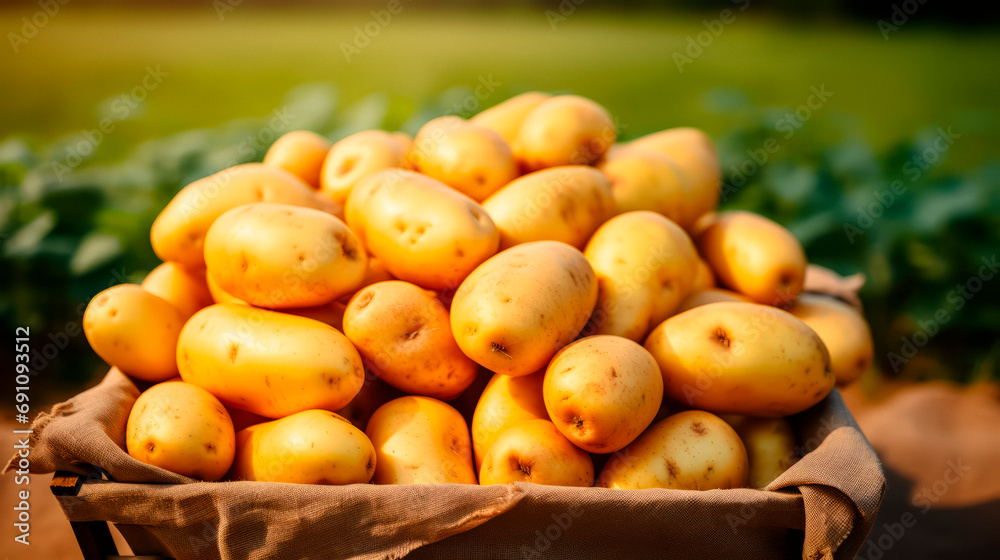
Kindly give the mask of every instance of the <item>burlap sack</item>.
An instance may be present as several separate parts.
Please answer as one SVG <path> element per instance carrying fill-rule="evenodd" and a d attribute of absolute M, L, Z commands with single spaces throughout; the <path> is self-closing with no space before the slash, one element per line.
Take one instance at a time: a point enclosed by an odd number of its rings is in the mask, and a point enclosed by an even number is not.
<path fill-rule="evenodd" d="M 178 559 L 309 558 L 588 558 L 765 559 L 792 558 L 842 560 L 853 558 L 866 538 L 879 507 L 885 483 L 879 462 L 836 391 L 817 406 L 793 418 L 805 457 L 765 490 L 740 489 L 696 492 L 668 490 L 627 491 L 590 488 L 566 488 L 521 484 L 485 487 L 462 485 L 412 486 L 355 485 L 339 487 L 253 482 L 202 483 L 135 461 L 125 451 L 125 423 L 139 391 L 130 379 L 114 370 L 100 384 L 39 416 L 34 423 L 31 470 L 36 474 L 64 470 L 86 473 L 85 464 L 101 467 L 110 480 L 92 480 L 77 495 L 58 498 L 70 521 L 108 520 L 116 524 L 137 554 L 157 554 Z"/>

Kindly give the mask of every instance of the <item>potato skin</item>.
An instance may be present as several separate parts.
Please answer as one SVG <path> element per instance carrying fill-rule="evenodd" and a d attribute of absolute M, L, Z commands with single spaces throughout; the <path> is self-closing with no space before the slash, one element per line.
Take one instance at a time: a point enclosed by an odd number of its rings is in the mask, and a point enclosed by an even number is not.
<path fill-rule="evenodd" d="M 451 311 L 451 326 L 453 334 L 463 352 L 479 364 L 494 372 L 515 376 L 526 375 L 543 368 L 558 350 L 573 340 L 585 325 L 596 303 L 597 283 L 593 270 L 582 254 L 571 246 L 556 241 L 540 241 L 518 245 L 500 253 L 477 268 L 459 287 L 454 296 Z"/>
<path fill-rule="evenodd" d="M 698 262 L 694 279 L 692 286 L 692 291 L 713 288 L 717 286 L 715 275 L 708 263 L 699 255 Z"/>
<path fill-rule="evenodd" d="M 533 419 L 517 423 L 503 431 L 484 458 L 480 472 L 480 484 L 485 485 L 525 482 L 548 485 L 579 487 L 591 487 L 594 481 L 594 470 L 592 458 L 564 437 L 548 419 Z"/>
<path fill-rule="evenodd" d="M 152 382 L 163 381 L 177 375 L 177 365 L 174 358 L 179 334 L 186 319 L 179 309 L 169 302 L 148 292 L 136 284 L 121 284 L 107 289 L 96 295 L 87 306 L 83 319 L 83 329 L 89 343 L 96 353 L 106 362 L 132 377 Z"/>
<path fill-rule="evenodd" d="M 721 302 L 700 306 L 667 319 L 651 332 L 644 345 L 660 365 L 666 394 L 677 401 L 693 407 L 714 412 L 728 412 L 763 417 L 783 417 L 803 411 L 821 401 L 832 390 L 835 381 L 826 347 L 815 331 L 789 313 L 773 307 L 744 302 Z"/>
<path fill-rule="evenodd" d="M 162 261 L 175 261 L 194 270 L 204 267 L 204 238 L 212 223 L 225 212 L 235 207 L 254 202 L 274 202 L 322 210 L 335 215 L 342 214 L 340 207 L 332 202 L 322 200 L 300 179 L 286 170 L 259 163 L 248 163 L 232 167 L 193 182 L 182 189 L 161 212 L 153 223 L 150 236 L 153 250 Z"/>
<path fill-rule="evenodd" d="M 682 173 L 675 162 L 667 156 L 651 151 L 631 149 L 624 147 L 608 154 L 604 162 L 598 167 L 610 180 L 616 213 L 621 213 L 646 210 L 658 213 L 679 224 L 683 224 L 687 218 L 685 206 L 690 189 L 687 176 Z"/>
<path fill-rule="evenodd" d="M 363 289 L 349 303 L 344 315 L 344 333 L 359 351 L 369 369 L 391 385 L 407 393 L 429 396 L 444 400 L 454 399 L 471 384 L 478 371 L 478 365 L 462 353 L 451 332 L 449 313 L 433 292 L 427 291 L 411 283 L 400 281 L 388 281 L 374 284 Z"/>
<path fill-rule="evenodd" d="M 499 243 L 499 232 L 487 213 L 475 201 L 434 179 L 407 170 L 389 170 L 374 174 L 353 189 L 347 204 L 347 222 L 371 254 L 383 262 L 391 275 L 429 289 L 453 289 L 481 263 L 496 253 Z"/>
<path fill-rule="evenodd" d="M 737 433 L 743 442 L 748 456 L 748 488 L 765 488 L 799 460 L 794 430 L 786 418 L 758 418 L 740 415 L 720 415 Z"/>
<path fill-rule="evenodd" d="M 562 434 L 576 446 L 593 453 L 611 453 L 628 445 L 650 425 L 659 410 L 663 397 L 663 380 L 655 360 L 642 346 L 628 339 L 616 336 L 598 335 L 581 339 L 566 346 L 553 357 L 546 370 L 543 388 L 544 402 L 550 418 Z"/>
<path fill-rule="evenodd" d="M 361 357 L 347 338 L 333 327 L 312 319 L 234 304 L 217 304 L 199 311 L 184 326 L 177 345 L 177 361 L 182 379 L 207 390 L 228 406 L 245 410 L 270 418 L 278 418 L 310 409 L 338 410 L 344 406 L 360 391 L 364 378 Z"/>
<path fill-rule="evenodd" d="M 632 444 L 612 457 L 601 472 L 595 486 L 608 488 L 629 489 L 662 488 L 692 490 L 726 489 L 746 486 L 748 469 L 747 453 L 739 436 L 725 421 L 710 413 L 698 409 L 675 414 L 653 425 Z"/>
<path fill-rule="evenodd" d="M 282 204 L 252 203 L 235 208 L 221 215 L 208 231 L 205 241 L 205 257 L 208 273 L 223 290 L 252 305 L 273 309 L 312 307 L 326 304 L 355 290 L 361 283 L 367 270 L 367 256 L 357 237 L 341 220 L 322 211 Z"/>
<path fill-rule="evenodd" d="M 761 303 L 779 306 L 788 305 L 802 292 L 807 261 L 801 244 L 786 228 L 762 216 L 744 211 L 719 212 L 698 236 L 697 243 L 700 252 L 710 265 L 722 284 Z"/>
<path fill-rule="evenodd" d="M 481 469 L 483 459 L 498 437 L 509 427 L 525 420 L 549 418 L 543 398 L 544 369 L 528 375 L 517 377 L 495 373 L 489 380 L 476 405 L 471 424 L 472 439 L 477 472 Z"/>
<path fill-rule="evenodd" d="M 391 401 L 380 407 L 372 416 L 365 431 L 376 449 L 377 459 L 374 482 L 378 484 L 437 484 L 450 483 L 477 484 L 476 475 L 473 466 L 471 443 L 468 429 L 460 413 L 446 403 L 429 397 L 417 396 L 405 396 Z"/>
<path fill-rule="evenodd" d="M 340 415 L 324 410 L 305 410 L 284 418 L 252 426 L 240 431 L 236 437 L 236 452 L 230 479 L 241 480 L 313 484 L 339 485 L 369 482 L 375 472 L 376 454 L 373 445 L 365 434 Z"/>
<path fill-rule="evenodd" d="M 509 145 L 500 135 L 493 131 L 455 116 L 446 116 L 431 120 L 415 136 L 406 158 L 408 167 L 438 180 L 477 201 L 481 201 L 518 176 L 518 168 Z"/>
<path fill-rule="evenodd" d="M 676 313 L 680 313 L 699 306 L 711 303 L 724 302 L 743 302 L 754 303 L 751 299 L 739 293 L 724 289 L 718 288 L 708 288 L 691 292 L 681 303 L 677 308 Z"/>
<path fill-rule="evenodd" d="M 204 272 L 193 272 L 177 263 L 167 262 L 157 266 L 147 275 L 140 285 L 144 290 L 173 304 L 181 313 L 185 320 L 202 308 L 212 304 L 213 300 L 207 284 Z"/>
<path fill-rule="evenodd" d="M 547 240 L 561 241 L 581 250 L 596 229 L 614 214 L 614 202 L 609 181 L 600 171 L 588 166 L 559 166 L 535 172 L 513 180 L 483 202 L 483 207 L 500 230 L 500 250 L 525 242 Z"/>
<path fill-rule="evenodd" d="M 522 123 L 528 114 L 536 107 L 551 96 L 541 92 L 527 92 L 510 98 L 473 116 L 470 121 L 495 131 L 511 145 L 515 142 Z"/>
<path fill-rule="evenodd" d="M 560 95 L 544 100 L 525 116 L 518 131 L 517 137 L 512 145 L 515 155 L 524 171 L 531 171 L 563 165 L 591 165 L 599 161 L 617 138 L 616 126 L 608 111 L 592 100 L 573 95 Z"/>
<path fill-rule="evenodd" d="M 323 163 L 332 144 L 324 137 L 310 131 L 298 130 L 289 132 L 281 136 L 270 146 L 263 159 L 264 164 L 284 169 L 292 173 L 315 190 L 320 189 L 320 174 Z"/>
<path fill-rule="evenodd" d="M 689 127 L 678 127 L 650 134 L 632 141 L 628 144 L 629 148 L 652 151 L 667 156 L 673 161 L 688 180 L 688 195 L 685 202 L 684 218 L 677 221 L 685 228 L 692 226 L 699 217 L 716 209 L 720 199 L 721 171 L 715 147 L 710 138 L 702 131 Z"/>
<path fill-rule="evenodd" d="M 128 418 L 126 429 L 126 442 L 128 453 L 135 459 L 182 475 L 209 481 L 220 480 L 229 469 L 234 459 L 235 441 L 233 423 L 227 411 L 215 397 L 201 388 L 179 381 L 170 381 L 155 385 L 141 394 L 135 402 Z"/>
<path fill-rule="evenodd" d="M 829 351 L 831 359 L 831 367 L 840 385 L 846 385 L 858 379 L 872 363 L 874 350 L 869 325 L 859 311 L 838 299 L 824 295 L 812 294 L 801 294 L 789 311 L 808 325 L 820 336 Z"/>
<path fill-rule="evenodd" d="M 691 289 L 697 265 L 697 254 L 687 233 L 677 225 L 661 215 L 647 211 L 625 213 L 613 218 L 600 227 L 587 244 L 584 254 L 593 268 L 598 279 L 599 291 L 597 309 L 591 321 L 594 334 L 611 334 L 642 342 L 650 330 L 674 313 L 681 301 Z"/>
<path fill-rule="evenodd" d="M 374 173 L 387 169 L 400 168 L 403 164 L 406 151 L 399 136 L 379 130 L 368 130 L 353 134 L 335 143 L 328 152 L 321 170 L 321 193 L 326 197 L 341 205 L 345 204 L 351 191 L 358 183 Z"/>

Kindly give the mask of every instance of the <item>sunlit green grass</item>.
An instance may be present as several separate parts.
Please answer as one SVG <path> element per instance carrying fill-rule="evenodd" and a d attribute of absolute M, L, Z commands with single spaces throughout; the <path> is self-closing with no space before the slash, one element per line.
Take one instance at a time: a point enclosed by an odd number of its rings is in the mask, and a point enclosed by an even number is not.
<path fill-rule="evenodd" d="M 349 63 L 342 48 L 373 18 L 369 12 L 297 11 L 272 13 L 239 6 L 222 20 L 209 2 L 201 10 L 173 12 L 103 12 L 68 4 L 14 55 L 8 43 L 2 47 L 4 90 L 0 98 L 0 137 L 23 132 L 43 142 L 97 126 L 111 99 L 141 85 L 148 65 L 170 74 L 148 94 L 144 110 L 132 112 L 101 147 L 102 155 L 115 154 L 137 141 L 195 127 L 215 125 L 238 117 L 262 117 L 278 107 L 287 90 L 303 82 L 335 82 L 344 106 L 374 91 L 421 103 L 449 86 L 475 86 L 481 78 L 490 78 L 501 85 L 483 104 L 487 106 L 525 89 L 566 90 L 590 96 L 609 107 L 631 135 L 680 124 L 695 124 L 716 135 L 736 127 L 739 112 L 724 111 L 722 105 L 738 103 L 795 108 L 808 100 L 811 86 L 824 86 L 835 94 L 821 110 L 882 149 L 927 127 L 950 126 L 963 135 L 963 149 L 951 157 L 950 165 L 974 164 L 1000 151 L 1000 113 L 995 65 L 1000 49 L 1000 35 L 984 31 L 960 33 L 906 26 L 885 41 L 874 22 L 821 26 L 759 18 L 744 12 L 679 72 L 674 55 L 687 49 L 688 38 L 704 30 L 703 16 L 652 14 L 611 15 L 583 6 L 553 30 L 542 11 L 504 14 L 419 12 L 408 2 Z M 0 11 L 0 29 L 17 31 L 26 12 Z"/>

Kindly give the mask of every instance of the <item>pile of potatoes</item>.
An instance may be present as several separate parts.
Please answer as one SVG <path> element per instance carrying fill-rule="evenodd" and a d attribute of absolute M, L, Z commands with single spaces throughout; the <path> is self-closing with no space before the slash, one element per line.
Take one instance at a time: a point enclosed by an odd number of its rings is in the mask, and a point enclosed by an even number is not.
<path fill-rule="evenodd" d="M 295 131 L 278 138 L 261 163 L 238 165 L 186 185 L 164 209 L 151 228 L 151 245 L 163 262 L 138 285 L 117 285 L 93 297 L 84 317 L 85 334 L 104 361 L 147 386 L 135 402 L 127 421 L 127 452 L 139 461 L 201 480 L 249 480 L 321 484 L 532 483 L 619 488 L 707 489 L 766 486 L 799 458 L 788 417 L 819 403 L 834 387 L 856 379 L 872 362 L 870 332 L 858 310 L 830 296 L 802 293 L 808 263 L 799 242 L 781 224 L 745 211 L 717 211 L 721 176 L 714 145 L 695 128 L 671 129 L 619 143 L 614 121 L 604 107 L 578 96 L 526 92 L 466 120 L 452 115 L 431 120 L 413 136 L 370 129 L 331 143 L 312 132 Z"/>

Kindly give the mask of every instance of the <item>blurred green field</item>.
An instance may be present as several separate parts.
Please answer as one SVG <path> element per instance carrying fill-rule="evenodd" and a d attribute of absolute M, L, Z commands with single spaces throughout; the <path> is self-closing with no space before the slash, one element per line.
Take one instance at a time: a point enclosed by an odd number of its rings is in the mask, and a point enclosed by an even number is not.
<path fill-rule="evenodd" d="M 202 10 L 105 12 L 68 4 L 13 56 L 11 47 L 3 49 L 3 73 L 10 81 L 0 104 L 0 137 L 22 132 L 46 140 L 96 127 L 112 100 L 141 84 L 149 65 L 169 74 L 102 146 L 98 158 L 117 156 L 132 143 L 186 129 L 216 125 L 236 118 L 265 116 L 278 107 L 288 88 L 303 82 L 334 82 L 348 104 L 376 91 L 419 103 L 452 86 L 475 86 L 480 78 L 491 78 L 500 86 L 483 104 L 488 106 L 524 89 L 567 90 L 594 98 L 610 108 L 631 135 L 680 124 L 700 125 L 715 137 L 740 125 L 740 105 L 795 108 L 806 103 L 812 85 L 835 93 L 823 111 L 840 115 L 839 123 L 882 149 L 927 127 L 952 126 L 963 134 L 963 150 L 952 155 L 947 165 L 961 168 L 1000 152 L 1000 111 L 995 63 L 1000 53 L 1000 35 L 983 31 L 956 33 L 912 24 L 884 39 L 874 22 L 817 25 L 756 17 L 742 11 L 680 72 L 675 54 L 687 55 L 688 39 L 706 31 L 703 21 L 718 15 L 608 14 L 585 5 L 553 28 L 543 12 L 469 13 L 420 12 L 408 3 L 383 26 L 375 26 L 371 12 L 294 11 L 263 12 L 240 6 L 220 17 L 208 2 Z M 379 30 L 367 46 L 347 60 L 342 44 L 355 42 L 356 26 Z M 17 30 L 26 12 L 0 11 L 0 28 Z"/>

